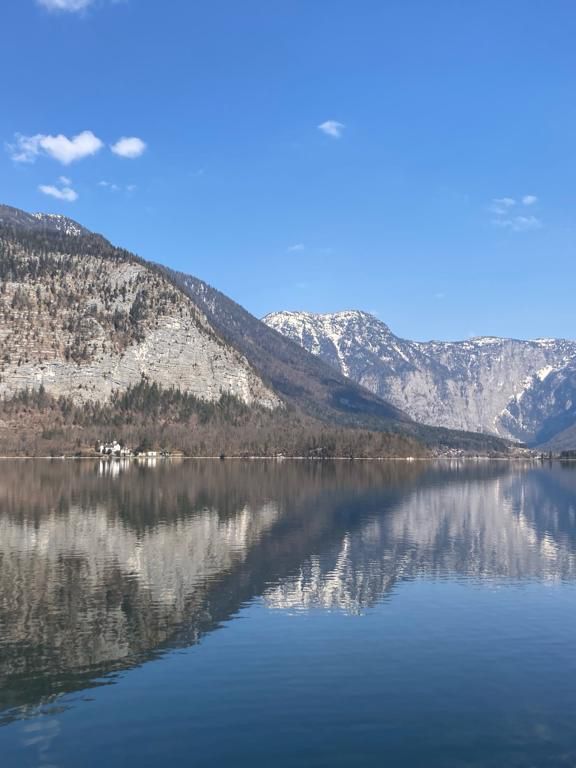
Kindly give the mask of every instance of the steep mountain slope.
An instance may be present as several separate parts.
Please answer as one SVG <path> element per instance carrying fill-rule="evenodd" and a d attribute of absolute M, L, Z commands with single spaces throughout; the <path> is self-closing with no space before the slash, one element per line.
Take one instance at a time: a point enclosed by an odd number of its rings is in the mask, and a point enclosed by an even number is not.
<path fill-rule="evenodd" d="M 4 207 L 0 208 L 0 395 L 7 396 L 42 385 L 53 396 L 65 395 L 77 402 L 89 400 L 108 400 L 113 390 L 121 390 L 139 382 L 143 376 L 167 388 L 176 385 L 202 399 L 217 400 L 223 392 L 235 396 L 244 402 L 272 408 L 280 405 L 279 399 L 238 352 L 222 340 L 199 309 L 157 269 L 120 250 L 65 217 L 37 216 Z"/>
<path fill-rule="evenodd" d="M 221 335 L 241 352 L 281 396 L 285 401 L 310 415 L 334 424 L 397 431 L 414 437 L 431 447 L 439 445 L 473 452 L 505 452 L 509 447 L 498 438 L 419 424 L 411 420 L 400 410 L 344 375 L 318 357 L 256 318 L 232 300 L 196 277 L 167 269 L 173 280 L 198 304 Z"/>
<path fill-rule="evenodd" d="M 216 419 L 220 430 L 216 436 L 222 447 L 242 443 L 242 450 L 282 450 L 297 443 L 292 437 L 300 433 L 309 449 L 332 455 L 348 442 L 341 430 L 328 437 L 325 429 L 348 427 L 400 433 L 408 438 L 401 450 L 417 456 L 420 448 L 411 437 L 434 447 L 439 445 L 478 452 L 507 450 L 500 440 L 423 426 L 272 329 L 202 281 L 142 260 L 65 217 L 28 213 L 0 205 L 0 396 L 4 402 L 0 425 L 6 434 L 29 435 L 20 449 L 8 440 L 10 451 L 37 451 L 40 444 L 50 450 L 62 444 L 62 435 L 71 435 L 80 446 L 79 429 L 88 437 L 91 426 L 122 423 L 132 438 L 157 443 L 165 440 L 167 424 L 179 424 L 178 445 L 182 445 L 182 430 L 193 429 L 194 455 L 211 441 L 200 436 L 202 419 Z M 247 414 L 221 400 L 223 395 L 232 395 L 239 403 L 268 409 L 271 415 L 262 419 L 254 408 Z M 162 398 L 152 385 L 168 390 L 173 387 L 194 396 L 194 402 Z M 145 413 L 145 402 L 156 405 L 149 429 L 137 427 L 137 413 Z M 283 434 L 258 446 L 258 435 L 273 435 L 275 428 Z M 205 401 L 223 403 L 218 411 L 202 408 Z M 20 398 L 29 388 L 43 397 Z M 357 439 L 370 442 L 371 437 L 357 432 Z M 395 442 L 391 436 L 387 450 L 393 454 Z M 78 405 L 83 403 L 86 420 L 79 415 Z M 189 413 L 184 421 L 174 414 Z M 117 393 L 128 393 L 125 402 Z"/>
<path fill-rule="evenodd" d="M 172 278 L 201 308 L 218 332 L 242 353 L 282 397 L 304 408 L 308 413 L 341 423 L 380 426 L 395 422 L 406 423 L 410 421 L 400 410 L 388 404 L 337 372 L 333 368 L 270 328 L 226 296 L 196 277 L 173 271 L 168 271 Z"/>
<path fill-rule="evenodd" d="M 418 422 L 457 429 L 487 432 L 536 444 L 548 439 L 556 432 L 569 426 L 576 418 L 576 341 L 544 339 L 525 341 L 487 337 L 458 342 L 415 342 L 396 337 L 386 325 L 370 314 L 358 310 L 323 315 L 301 312 L 277 312 L 263 319 L 268 325 L 340 370 L 346 375 L 405 411 Z"/>

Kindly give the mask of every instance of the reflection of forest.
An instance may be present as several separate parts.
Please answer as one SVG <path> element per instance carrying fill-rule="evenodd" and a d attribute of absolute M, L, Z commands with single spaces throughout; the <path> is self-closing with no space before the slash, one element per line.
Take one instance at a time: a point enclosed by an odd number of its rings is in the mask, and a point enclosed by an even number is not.
<path fill-rule="evenodd" d="M 279 607 L 325 606 L 358 612 L 382 596 L 399 578 L 454 573 L 485 578 L 574 578 L 574 557 L 576 472 L 511 470 L 504 464 L 433 465 L 401 462 L 181 462 L 160 462 L 153 467 L 126 462 L 3 462 L 0 474 L 0 708 L 37 702 L 50 694 L 86 686 L 94 677 L 141 661 L 163 647 L 191 643 L 232 615 L 247 601 L 263 593 L 269 605 Z"/>

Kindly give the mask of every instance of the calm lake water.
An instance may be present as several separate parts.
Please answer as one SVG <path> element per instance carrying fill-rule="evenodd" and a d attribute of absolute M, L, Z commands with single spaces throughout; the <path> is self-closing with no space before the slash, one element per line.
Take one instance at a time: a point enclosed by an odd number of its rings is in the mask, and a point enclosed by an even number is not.
<path fill-rule="evenodd" d="M 154 466 L 125 462 L 7 461 L 0 463 L 0 765 L 4 768 L 146 768 L 150 766 L 297 767 L 576 766 L 576 466 L 534 466 L 492 462 L 449 463 L 159 462 Z"/>

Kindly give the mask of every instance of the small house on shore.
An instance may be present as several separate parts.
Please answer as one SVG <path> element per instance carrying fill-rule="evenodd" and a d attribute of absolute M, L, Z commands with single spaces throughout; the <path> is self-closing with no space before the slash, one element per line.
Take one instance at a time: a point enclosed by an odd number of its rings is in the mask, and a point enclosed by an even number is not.
<path fill-rule="evenodd" d="M 115 440 L 114 440 L 109 442 L 101 442 L 96 445 L 96 452 L 103 456 L 124 457 L 131 456 L 133 451 Z"/>

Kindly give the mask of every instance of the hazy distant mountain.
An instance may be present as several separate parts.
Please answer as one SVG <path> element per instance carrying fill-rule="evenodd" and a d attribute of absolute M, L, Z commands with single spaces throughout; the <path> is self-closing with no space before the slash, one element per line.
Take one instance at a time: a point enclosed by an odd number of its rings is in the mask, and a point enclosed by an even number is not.
<path fill-rule="evenodd" d="M 303 312 L 277 312 L 264 317 L 264 322 L 367 388 L 403 410 L 419 422 L 456 429 L 480 431 L 537 444 L 550 440 L 552 436 L 576 423 L 576 341 L 545 339 L 527 341 L 489 337 L 481 337 L 459 342 L 416 342 L 396 337 L 385 324 L 370 314 L 358 311 L 346 311 L 332 314 L 315 314 Z"/>

